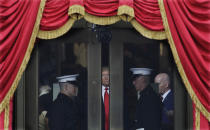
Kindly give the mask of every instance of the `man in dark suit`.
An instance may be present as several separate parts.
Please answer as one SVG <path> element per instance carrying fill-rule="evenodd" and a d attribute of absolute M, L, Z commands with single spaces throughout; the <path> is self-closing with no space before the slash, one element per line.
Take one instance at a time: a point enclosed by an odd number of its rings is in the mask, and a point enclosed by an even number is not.
<path fill-rule="evenodd" d="M 109 68 L 107 67 L 103 67 L 102 70 L 102 101 L 103 99 L 102 106 L 102 129 L 105 130 L 109 130 Z"/>
<path fill-rule="evenodd" d="M 170 79 L 168 75 L 169 74 L 163 73 L 158 74 L 155 78 L 155 83 L 157 83 L 159 88 L 159 92 L 162 98 L 163 105 L 162 116 L 161 126 L 161 130 L 172 130 L 174 129 L 173 126 L 174 122 L 173 124 L 174 112 L 174 98 L 173 93 L 170 87 Z"/>
<path fill-rule="evenodd" d="M 60 88 L 60 92 L 58 96 L 54 102 L 53 103 L 47 115 L 48 119 L 48 122 L 50 130 L 77 130 L 79 117 L 77 101 L 75 101 L 78 91 L 76 77 L 79 75 L 77 74 L 75 75 L 71 75 L 59 77 L 57 78 L 59 81 Z"/>
<path fill-rule="evenodd" d="M 145 68 L 131 68 L 130 70 L 132 71 L 134 75 L 133 80 L 133 85 L 135 86 L 137 93 L 138 100 L 137 102 L 135 118 L 134 123 L 135 121 L 135 129 L 138 130 L 160 130 L 161 111 L 161 102 L 159 96 L 155 93 L 150 85 L 150 78 L 149 76 L 151 72 L 151 69 Z"/>

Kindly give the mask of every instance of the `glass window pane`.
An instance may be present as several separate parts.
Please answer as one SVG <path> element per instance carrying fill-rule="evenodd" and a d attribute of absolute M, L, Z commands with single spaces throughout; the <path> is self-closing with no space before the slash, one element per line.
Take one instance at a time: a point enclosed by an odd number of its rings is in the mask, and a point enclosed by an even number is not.
<path fill-rule="evenodd" d="M 39 130 L 45 130 L 47 126 L 51 129 L 53 128 L 62 129 L 66 129 L 83 130 L 87 129 L 87 43 L 79 41 L 80 42 L 71 41 L 70 38 L 67 42 L 62 39 L 52 40 L 43 41 L 45 40 L 40 41 L 39 46 Z M 76 74 L 80 76 L 70 77 Z"/>
<path fill-rule="evenodd" d="M 147 42 L 143 41 L 139 42 L 138 41 L 134 42 L 124 43 L 124 93 L 125 97 L 124 102 L 124 121 L 125 127 L 124 125 L 125 130 L 140 129 L 140 128 L 149 129 L 168 129 L 172 130 L 174 122 L 173 123 L 174 115 L 174 99 L 172 85 L 169 80 L 174 78 L 171 77 L 173 64 L 172 60 L 168 59 L 170 55 L 165 52 L 161 52 L 160 48 L 161 44 L 158 43 L 158 41 L 151 40 L 151 42 Z M 163 53 L 165 54 L 165 57 L 162 57 Z M 132 70 L 131 68 L 136 68 Z"/>

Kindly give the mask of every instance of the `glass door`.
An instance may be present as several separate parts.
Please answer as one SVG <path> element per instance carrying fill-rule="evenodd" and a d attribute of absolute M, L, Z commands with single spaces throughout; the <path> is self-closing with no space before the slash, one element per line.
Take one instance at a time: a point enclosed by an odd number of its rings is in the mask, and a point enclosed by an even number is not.
<path fill-rule="evenodd" d="M 112 39 L 109 44 L 109 53 L 110 79 L 110 130 L 131 130 L 135 129 L 135 117 L 138 110 L 136 108 L 138 100 L 137 97 L 137 91 L 136 91 L 132 81 L 132 73 L 129 68 L 149 68 L 153 70 L 150 76 L 150 84 L 152 88 L 161 97 L 160 88 L 155 85 L 155 77 L 160 73 L 164 73 L 168 75 L 170 84 L 170 88 L 173 93 L 172 98 L 174 99 L 170 102 L 173 102 L 173 114 L 169 115 L 170 117 L 171 129 L 173 130 L 192 128 L 192 121 L 190 122 L 192 116 L 189 115 L 190 111 L 189 106 L 191 102 L 187 96 L 186 97 L 187 93 L 179 75 L 169 47 L 167 41 L 161 41 L 148 39 L 138 34 L 135 30 L 129 29 L 111 28 L 112 35 Z M 161 127 L 165 127 L 162 124 L 161 122 Z M 161 111 L 166 111 L 165 108 Z"/>
<path fill-rule="evenodd" d="M 163 41 L 151 40 L 143 37 L 130 27 L 124 28 L 113 25 L 107 26 L 97 26 L 88 23 L 88 28 L 73 28 L 65 35 L 56 39 L 48 40 L 40 40 L 35 48 L 17 93 L 17 111 L 19 111 L 23 114 L 18 113 L 17 119 L 17 129 L 26 129 L 35 130 L 39 129 L 40 104 L 41 102 L 40 98 L 41 94 L 40 89 L 44 86 L 48 86 L 51 88 L 50 95 L 52 101 L 56 99 L 60 89 L 56 77 L 76 73 L 80 73 L 80 86 L 78 95 L 80 104 L 78 108 L 79 114 L 78 130 L 104 130 L 102 84 L 102 68 L 105 66 L 109 68 L 110 76 L 109 120 L 109 126 L 110 130 L 131 130 L 135 129 L 134 124 L 134 119 L 136 111 L 137 95 L 136 91 L 132 83 L 130 68 L 137 67 L 151 68 L 153 72 L 150 79 L 151 83 L 154 81 L 154 77 L 160 72 L 169 72 L 173 87 L 176 87 L 175 93 L 180 96 L 175 96 L 175 120 L 179 117 L 183 117 L 182 119 L 173 121 L 177 129 L 186 128 L 184 122 L 187 120 L 183 114 L 185 109 L 184 102 L 186 98 L 186 91 L 179 85 L 182 85 L 180 80 L 177 76 L 176 67 L 169 53 L 165 54 L 164 47 L 160 42 L 167 42 Z M 165 50 L 170 50 L 169 48 Z"/>

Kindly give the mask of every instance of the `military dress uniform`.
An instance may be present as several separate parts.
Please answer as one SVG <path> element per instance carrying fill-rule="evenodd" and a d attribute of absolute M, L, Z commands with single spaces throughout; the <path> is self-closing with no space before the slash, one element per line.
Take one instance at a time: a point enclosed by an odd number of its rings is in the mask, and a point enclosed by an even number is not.
<path fill-rule="evenodd" d="M 136 110 L 135 121 L 135 127 L 136 129 L 140 128 L 144 128 L 144 130 L 160 130 L 161 120 L 161 101 L 159 97 L 153 90 L 151 86 L 147 86 L 144 90 L 140 92 L 140 97 L 138 101 L 137 102 Z"/>
<path fill-rule="evenodd" d="M 67 96 L 61 93 L 60 93 L 57 98 L 53 103 L 47 115 L 48 119 L 48 125 L 50 129 L 51 130 L 77 130 L 78 124 L 77 124 L 79 119 L 78 107 L 74 100 L 73 100 Z"/>
<path fill-rule="evenodd" d="M 77 99 L 76 101 L 77 97 L 75 96 L 71 96 L 61 93 L 60 92 L 56 99 L 52 104 L 47 115 L 48 121 L 48 125 L 50 129 L 51 130 L 78 130 L 79 126 L 79 116 L 80 118 L 79 111 L 79 107 Z M 69 75 L 58 77 L 57 78 L 59 83 L 67 83 L 74 85 L 71 87 L 78 87 L 77 84 L 77 79 L 76 81 L 77 76 L 80 76 L 77 74 L 73 75 Z"/>
<path fill-rule="evenodd" d="M 160 98 L 157 93 L 154 92 L 153 88 L 149 85 L 142 90 L 137 92 L 137 96 L 138 98 L 136 107 L 136 111 L 134 123 L 134 126 L 136 130 L 160 130 L 161 126 L 161 119 L 162 103 Z M 133 81 L 136 81 L 137 78 L 141 76 L 150 76 L 152 70 L 148 68 L 132 68 L 130 69 L 133 73 Z"/>

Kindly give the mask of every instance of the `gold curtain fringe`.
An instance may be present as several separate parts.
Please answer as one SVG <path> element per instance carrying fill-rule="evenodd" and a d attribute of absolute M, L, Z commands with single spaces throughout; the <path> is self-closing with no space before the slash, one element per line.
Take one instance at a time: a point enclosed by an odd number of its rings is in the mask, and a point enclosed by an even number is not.
<path fill-rule="evenodd" d="M 134 19 L 130 21 L 132 22 L 131 23 L 134 28 L 141 34 L 145 37 L 150 39 L 161 40 L 166 39 L 166 36 L 165 31 L 152 31 L 144 27 L 140 24 Z"/>
<path fill-rule="evenodd" d="M 167 38 L 168 38 L 170 47 L 172 51 L 173 56 L 178 69 L 179 73 L 181 76 L 187 90 L 190 96 L 194 103 L 195 103 L 197 109 L 198 107 L 199 111 L 201 111 L 207 120 L 210 121 L 210 114 L 202 104 L 199 100 L 192 88 L 190 82 L 189 82 L 182 65 L 177 52 L 176 47 L 174 43 L 173 38 L 171 34 L 167 19 L 167 18 L 164 6 L 163 0 L 158 0 L 159 5 L 161 14 L 163 21 L 164 26 Z"/>
<path fill-rule="evenodd" d="M 119 16 L 115 16 L 103 17 L 96 16 L 86 13 L 84 17 L 85 20 L 91 23 L 97 24 L 100 25 L 108 25 L 113 24 L 121 20 Z"/>
<path fill-rule="evenodd" d="M 134 9 L 132 7 L 125 5 L 123 5 L 119 7 L 118 10 L 117 15 L 120 16 L 121 19 L 127 22 L 129 22 L 134 18 L 135 14 L 134 13 Z"/>
<path fill-rule="evenodd" d="M 72 19 L 69 19 L 64 25 L 59 28 L 55 30 L 49 31 L 45 31 L 39 30 L 37 37 L 41 39 L 53 39 L 61 36 L 68 32 L 71 28 L 76 20 Z"/>
<path fill-rule="evenodd" d="M 188 92 L 196 106 L 210 122 L 210 114 L 201 103 L 196 95 L 193 90 L 186 76 L 182 65 L 179 58 L 173 39 L 170 32 L 164 7 L 163 2 L 162 0 L 158 0 L 161 14 L 163 21 L 164 26 L 165 28 L 165 32 L 159 32 L 151 31 L 138 24 L 136 20 L 132 19 L 131 23 L 135 29 L 141 33 L 144 36 L 148 38 L 153 39 L 160 40 L 168 38 L 170 46 L 171 49 L 179 72 L 186 87 Z M 72 26 L 75 21 L 75 20 L 71 19 L 63 26 L 60 28 L 56 30 L 50 31 L 43 31 L 39 30 L 39 26 L 46 0 L 41 0 L 41 1 L 36 21 L 31 38 L 22 63 L 15 79 L 10 89 L 4 98 L 0 105 L 0 114 L 9 104 L 9 102 L 15 91 L 23 73 L 25 69 L 30 58 L 31 53 L 34 46 L 35 39 L 36 39 L 38 33 L 38 38 L 45 39 L 50 39 L 58 37 L 62 35 L 68 31 Z M 122 7 L 122 9 L 118 9 L 119 16 L 104 17 L 100 17 L 94 16 L 84 12 L 84 19 L 92 23 L 102 25 L 106 25 L 113 24 L 119 21 L 124 16 L 120 14 L 129 14 L 130 17 L 132 13 L 133 12 L 127 11 L 126 13 L 125 8 L 126 7 Z M 69 15 L 71 15 L 77 13 L 83 15 L 83 9 L 75 6 L 75 7 L 71 9 L 69 7 Z M 5 121 L 6 123 L 6 119 L 5 117 Z"/>
<path fill-rule="evenodd" d="M 10 103 L 8 103 L 5 109 L 4 122 L 4 130 L 8 130 L 9 128 L 9 115 L 10 107 Z"/>
<path fill-rule="evenodd" d="M 18 71 L 18 72 L 14 81 L 11 87 L 6 95 L 2 101 L 0 105 L 0 113 L 8 106 L 11 98 L 12 98 L 15 91 L 18 85 L 19 81 L 20 80 L 23 73 L 25 69 L 30 58 L 31 53 L 34 46 L 34 45 L 36 38 L 39 28 L 40 21 L 42 17 L 42 15 L 44 8 L 46 0 L 41 0 L 40 5 L 37 16 L 36 22 L 33 29 L 32 35 L 30 39 L 29 44 L 27 49 L 23 60 L 19 70 Z M 5 119 L 6 121 L 6 118 Z"/>
<path fill-rule="evenodd" d="M 198 108 L 196 106 L 195 108 L 195 130 L 200 130 L 200 112 Z"/>
<path fill-rule="evenodd" d="M 43 31 L 39 30 L 39 26 L 42 15 L 44 8 L 46 0 L 41 0 L 41 1 L 37 18 L 33 31 L 25 56 L 19 70 L 15 79 L 10 89 L 7 94 L 4 98 L 0 105 L 0 113 L 3 111 L 9 102 L 10 99 L 13 95 L 16 89 L 23 72 L 24 72 L 25 69 L 27 64 L 30 57 L 30 55 L 34 46 L 34 44 L 36 37 L 40 38 L 41 39 L 49 39 L 56 38 L 66 33 L 72 26 L 75 21 L 76 20 L 70 19 L 65 25 L 60 28 L 56 30 L 50 31 Z M 108 25 L 113 24 L 121 20 L 122 19 L 118 16 L 102 17 L 94 16 L 90 14 L 84 12 L 85 13 L 84 18 L 86 20 L 92 23 L 100 25 Z M 153 39 L 153 36 L 155 40 L 156 39 L 165 39 L 163 38 L 155 38 L 156 37 L 155 34 L 149 34 L 149 29 L 148 31 L 141 27 L 137 26 L 138 25 L 134 23 L 136 22 L 131 22 L 135 24 L 132 25 L 135 26 L 139 32 L 143 34 L 146 37 Z M 77 12 L 83 15 L 83 12 L 82 6 L 80 7 L 75 5 L 75 7 L 71 9 L 70 8 L 69 14 L 73 14 L 73 12 Z M 130 13 L 129 14 L 132 16 Z M 144 31 L 139 31 L 142 30 Z M 148 33 L 143 33 L 146 32 Z"/>
<path fill-rule="evenodd" d="M 82 16 L 83 18 L 85 14 L 85 10 L 83 6 L 79 5 L 74 5 L 70 7 L 69 6 L 68 14 L 69 16 L 76 20 L 78 20 L 82 18 Z"/>

